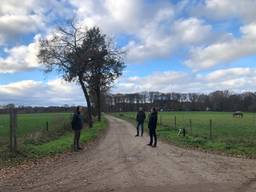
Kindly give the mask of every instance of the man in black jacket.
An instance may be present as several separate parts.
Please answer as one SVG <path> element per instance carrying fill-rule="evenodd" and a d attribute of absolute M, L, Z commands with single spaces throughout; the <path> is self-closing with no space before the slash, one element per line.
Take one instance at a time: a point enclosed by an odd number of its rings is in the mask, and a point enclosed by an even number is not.
<path fill-rule="evenodd" d="M 146 117 L 145 113 L 141 107 L 140 107 L 136 117 L 137 125 L 137 135 L 135 136 L 139 136 L 139 129 L 141 126 L 141 136 L 143 136 L 144 129 L 143 125 L 144 127 L 144 122 Z"/>
<path fill-rule="evenodd" d="M 157 121 L 157 111 L 154 107 L 151 111 L 151 113 L 149 119 L 148 125 L 150 138 L 150 141 L 148 145 L 154 147 L 158 146 L 157 145 L 157 137 L 156 133 Z M 154 140 L 154 145 L 153 142 L 153 138 Z"/>
<path fill-rule="evenodd" d="M 83 127 L 83 118 L 81 112 L 82 112 L 82 108 L 78 106 L 76 109 L 76 111 L 73 116 L 72 123 L 72 128 L 74 132 L 74 151 L 82 150 L 82 148 L 81 148 L 79 143 L 80 138 L 81 130 Z"/>

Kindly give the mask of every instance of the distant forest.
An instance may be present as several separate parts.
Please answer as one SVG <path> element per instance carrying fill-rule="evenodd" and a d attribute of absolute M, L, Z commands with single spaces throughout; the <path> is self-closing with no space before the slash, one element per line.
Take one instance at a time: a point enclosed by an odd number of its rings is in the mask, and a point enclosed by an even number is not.
<path fill-rule="evenodd" d="M 41 113 L 58 112 L 74 112 L 76 108 L 77 107 L 65 105 L 66 106 L 58 106 L 40 107 L 22 106 L 16 106 L 13 104 L 7 104 L 9 105 L 1 106 L 0 109 L 0 114 L 4 114 L 9 113 L 10 108 L 16 108 L 19 114 L 20 113 Z"/>
<path fill-rule="evenodd" d="M 190 93 L 172 93 L 150 92 L 146 92 L 127 94 L 106 94 L 102 95 L 103 111 L 106 112 L 137 111 L 139 107 L 143 107 L 145 111 L 149 111 L 152 107 L 155 107 L 162 111 L 228 111 L 232 112 L 235 111 L 252 112 L 256 112 L 256 92 L 233 93 L 229 91 L 216 91 L 208 94 Z M 36 107 L 26 106 L 16 106 L 19 113 L 35 113 L 58 112 L 74 112 L 76 107 L 74 106 L 69 106 L 68 104 L 63 106 Z M 9 109 L 15 107 L 12 103 L 1 107 L 0 108 L 0 114 L 7 113 L 9 112 Z M 92 104 L 94 115 L 95 113 L 95 104 L 92 100 Z"/>
<path fill-rule="evenodd" d="M 139 107 L 143 107 L 147 112 L 151 107 L 156 107 L 160 110 L 165 111 L 241 111 L 256 112 L 256 92 L 233 93 L 227 90 L 225 91 L 216 91 L 208 94 L 190 93 L 169 93 L 151 92 L 147 92 L 128 94 L 110 94 L 105 96 L 104 107 L 105 112 L 131 111 L 136 111 Z"/>

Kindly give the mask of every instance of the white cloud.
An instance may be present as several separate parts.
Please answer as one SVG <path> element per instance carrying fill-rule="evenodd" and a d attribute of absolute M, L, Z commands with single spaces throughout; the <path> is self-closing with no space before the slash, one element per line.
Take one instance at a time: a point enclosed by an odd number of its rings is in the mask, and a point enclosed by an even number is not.
<path fill-rule="evenodd" d="M 3 15 L 5 16 L 0 16 L 0 24 L 1 28 L 0 33 L 0 44 L 5 42 L 7 40 L 11 40 L 19 35 L 37 31 L 38 29 L 43 27 L 42 18 L 36 15 Z"/>
<path fill-rule="evenodd" d="M 91 26 L 96 25 L 101 27 L 106 34 L 117 36 L 121 34 L 130 36 L 129 41 L 123 48 L 127 51 L 127 61 L 136 63 L 155 58 L 167 58 L 171 56 L 176 49 L 187 47 L 208 41 L 212 33 L 212 29 L 210 25 L 206 23 L 202 20 L 194 17 L 175 20 L 175 16 L 180 9 L 180 4 L 174 5 L 167 1 L 159 1 L 151 3 L 146 3 L 142 0 L 132 0 L 128 1 L 124 0 L 117 1 L 111 0 L 89 0 L 85 1 L 79 0 L 70 0 L 69 2 L 76 8 L 72 11 L 78 14 L 79 25 Z M 28 0 L 17 9 L 14 5 L 14 1 L 4 1 L 5 8 L 0 11 L 5 15 L 1 16 L 14 20 L 13 24 L 7 24 L 2 31 L 2 36 L 0 30 L 0 43 L 6 39 L 11 39 L 6 36 L 17 36 L 18 34 L 31 32 L 37 30 L 38 22 L 43 26 L 46 19 L 45 12 L 50 9 L 45 7 L 47 2 L 55 8 L 62 8 L 66 1 L 55 2 L 47 1 L 45 3 L 32 0 Z M 33 58 L 31 61 L 19 57 L 20 53 L 28 49 L 24 46 L 16 46 L 7 50 L 5 58 L 0 58 L 0 63 L 5 64 L 0 67 L 0 72 L 12 72 L 31 69 L 36 67 L 40 67 L 31 53 L 29 58 Z M 7 14 L 16 12 L 23 16 L 19 18 L 18 14 L 9 16 Z M 32 23 L 33 19 L 27 19 L 33 16 L 35 22 Z M 35 43 L 32 43 L 26 47 L 31 47 Z M 22 26 L 19 28 L 18 20 Z M 35 7 L 30 7 L 33 2 Z M 36 14 L 30 15 L 35 10 Z M 62 11 L 57 11 L 57 14 Z M 28 27 L 28 25 L 35 27 Z M 15 30 L 17 28 L 20 30 Z"/>
<path fill-rule="evenodd" d="M 185 19 L 181 19 L 174 22 L 174 33 L 178 42 L 181 43 L 186 43 L 190 44 L 203 42 L 208 39 L 211 35 L 212 31 L 212 27 L 208 24 L 207 24 L 202 20 L 196 18 L 190 17 L 192 18 Z"/>
<path fill-rule="evenodd" d="M 237 77 L 244 76 L 252 77 L 256 73 L 255 69 L 247 68 L 230 68 L 226 69 L 223 69 L 214 71 L 209 73 L 205 79 L 210 82 L 211 81 L 221 81 L 225 80 L 234 79 Z"/>
<path fill-rule="evenodd" d="M 226 19 L 230 19 L 234 18 L 236 19 L 240 19 L 245 22 L 252 22 L 256 20 L 255 9 L 256 5 L 256 1 L 254 0 L 206 0 L 201 4 L 196 6 L 193 12 L 193 14 L 198 15 L 205 15 L 213 19 L 222 19 L 220 20 Z"/>
<path fill-rule="evenodd" d="M 163 17 L 159 17 L 166 20 L 152 20 L 151 22 L 150 22 L 140 30 L 138 34 L 139 42 L 132 41 L 125 47 L 128 51 L 128 61 L 141 61 L 154 58 L 161 58 L 170 57 L 174 51 L 179 48 L 198 44 L 209 40 L 212 34 L 212 27 L 201 20 L 196 18 L 190 18 L 177 20 L 173 22 L 168 13 L 165 18 Z M 164 21 L 166 26 L 162 26 L 162 21 Z M 161 15 L 161 10 L 159 14 Z"/>
<path fill-rule="evenodd" d="M 121 79 L 118 81 L 116 86 L 113 90 L 114 93 L 130 93 L 146 91 L 174 92 L 188 93 L 189 92 L 207 93 L 212 92 L 218 90 L 230 90 L 235 92 L 252 91 L 256 91 L 255 87 L 256 81 L 256 68 L 232 68 L 228 69 L 225 69 L 213 71 L 207 74 L 193 73 L 189 73 L 170 71 L 154 73 L 145 77 L 130 77 Z"/>
<path fill-rule="evenodd" d="M 0 13 L 0 45 L 7 45 L 11 42 L 13 43 L 19 41 L 22 36 L 26 34 L 37 33 L 40 31 L 44 31 L 51 23 L 53 21 L 60 18 L 63 19 L 71 18 L 74 14 L 70 6 L 66 0 L 61 1 L 43 0 L 45 1 L 31 0 L 25 0 L 21 1 L 15 0 L 1 0 Z"/>
<path fill-rule="evenodd" d="M 198 70 L 210 68 L 216 65 L 227 63 L 242 57 L 254 55 L 256 54 L 256 44 L 254 43 L 256 40 L 256 23 L 251 23 L 240 28 L 242 34 L 242 38 L 234 38 L 220 41 L 209 45 L 205 47 L 196 47 L 192 48 L 190 52 L 189 59 L 185 61 L 185 64 L 195 70 Z"/>
<path fill-rule="evenodd" d="M 36 35 L 34 38 L 34 42 L 33 42 L 28 45 L 23 45 L 14 47 L 10 49 L 5 49 L 5 53 L 7 54 L 7 57 L 3 58 L 0 57 L 0 73 L 13 73 L 19 71 L 24 71 L 33 69 L 41 67 L 41 66 L 38 62 L 37 53 L 38 55 L 39 48 L 39 44 L 38 40 L 40 36 Z"/>
<path fill-rule="evenodd" d="M 16 82 L 11 83 L 3 85 L 0 85 L 0 95 L 1 99 L 0 104 L 4 104 L 13 103 L 17 105 L 30 105 L 39 106 L 58 105 L 62 105 L 66 104 L 70 105 L 85 104 L 85 100 L 83 96 L 82 92 L 79 86 L 73 83 L 68 83 L 63 81 L 59 79 L 54 79 L 56 80 L 51 80 L 47 82 L 36 81 L 32 80 L 27 80 Z"/>

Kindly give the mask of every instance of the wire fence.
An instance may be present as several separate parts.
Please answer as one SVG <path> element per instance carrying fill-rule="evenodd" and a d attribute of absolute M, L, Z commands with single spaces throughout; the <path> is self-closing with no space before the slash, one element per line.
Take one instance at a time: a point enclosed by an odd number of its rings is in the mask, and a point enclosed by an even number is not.
<path fill-rule="evenodd" d="M 256 117 L 255 113 L 244 113 L 243 117 L 233 117 L 232 113 L 226 112 L 159 112 L 158 115 L 158 130 L 164 130 L 177 131 L 178 135 L 179 131 L 184 129 L 187 136 L 198 137 L 202 137 L 207 139 L 224 141 L 232 143 L 236 143 L 240 142 L 247 143 L 256 143 Z M 123 113 L 122 115 L 130 119 L 135 120 L 136 113 Z"/>
<path fill-rule="evenodd" d="M 25 142 L 31 142 L 36 143 L 51 137 L 55 137 L 62 134 L 66 130 L 70 129 L 70 123 L 72 114 L 68 113 L 40 113 L 20 114 L 14 111 L 10 111 L 10 114 L 0 114 L 0 150 L 6 150 L 7 146 L 12 152 L 16 151 L 17 145 L 21 144 Z"/>

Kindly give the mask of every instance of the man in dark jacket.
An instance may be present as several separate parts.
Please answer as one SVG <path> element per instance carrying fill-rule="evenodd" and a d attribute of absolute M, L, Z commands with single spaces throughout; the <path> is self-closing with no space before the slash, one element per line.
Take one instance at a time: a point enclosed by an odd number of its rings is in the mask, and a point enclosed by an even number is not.
<path fill-rule="evenodd" d="M 154 147 L 158 146 L 157 145 L 157 137 L 156 133 L 157 121 L 157 111 L 154 107 L 151 111 L 151 113 L 149 119 L 148 125 L 150 138 L 150 141 L 148 145 Z M 153 142 L 154 139 L 154 144 Z"/>
<path fill-rule="evenodd" d="M 145 113 L 141 107 L 140 107 L 136 117 L 137 125 L 137 135 L 135 136 L 139 136 L 139 129 L 141 126 L 141 136 L 143 136 L 144 129 L 143 125 L 144 127 L 144 122 L 146 117 Z"/>
<path fill-rule="evenodd" d="M 82 108 L 78 106 L 75 113 L 74 113 L 72 121 L 72 128 L 74 132 L 74 151 L 82 150 L 82 148 L 81 148 L 79 143 L 81 130 L 83 127 L 83 118 L 81 112 L 82 112 Z"/>

